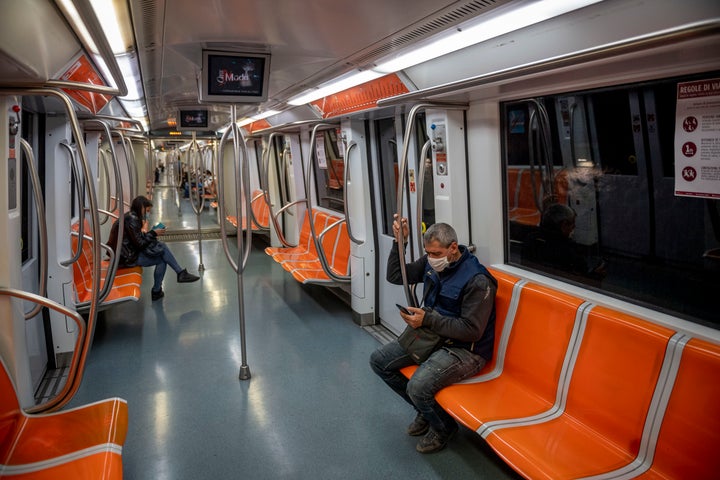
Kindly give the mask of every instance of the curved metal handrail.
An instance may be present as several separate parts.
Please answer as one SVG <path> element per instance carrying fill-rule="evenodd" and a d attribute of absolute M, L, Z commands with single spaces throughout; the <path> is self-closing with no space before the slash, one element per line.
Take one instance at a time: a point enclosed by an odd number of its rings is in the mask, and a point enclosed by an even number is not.
<path fill-rule="evenodd" d="M 39 261 L 40 265 L 40 275 L 39 295 L 43 297 L 47 297 L 48 261 L 48 247 L 46 215 L 44 205 L 44 200 L 41 185 L 35 164 L 35 160 L 32 148 L 26 140 L 20 137 L 20 144 L 23 151 L 32 186 L 37 217 L 40 255 Z M 25 319 L 30 319 L 40 312 L 42 305 L 37 304 L 34 308 L 24 314 Z"/>
<path fill-rule="evenodd" d="M 63 141 L 58 144 L 68 150 L 70 157 L 70 163 L 74 178 L 77 185 L 76 192 L 79 209 L 78 215 L 79 219 L 78 221 L 79 235 L 81 235 L 77 251 L 73 254 L 69 260 L 59 261 L 59 264 L 66 267 L 71 265 L 78 261 L 82 252 L 82 246 L 84 231 L 85 212 L 83 207 L 84 201 L 84 188 L 81 188 L 85 182 L 80 180 L 79 172 L 75 160 L 75 152 L 72 147 Z"/>
<path fill-rule="evenodd" d="M 423 146 L 421 152 L 419 162 L 417 187 L 416 188 L 416 230 L 420 235 L 418 246 L 418 251 L 422 251 L 421 238 L 422 240 L 422 225 L 424 220 L 423 215 L 424 186 L 425 178 L 425 160 L 430 149 L 432 140 L 428 139 Z"/>
<path fill-rule="evenodd" d="M 316 147 L 315 149 L 317 131 L 321 128 L 334 128 L 335 125 L 319 123 L 313 127 L 311 136 L 309 160 L 306 167 L 305 183 L 306 203 L 306 212 L 310 229 L 310 233 L 319 259 L 324 272 L 330 277 L 336 276 L 332 271 L 327 261 L 327 257 L 322 250 L 323 247 L 315 230 L 315 225 L 312 213 L 311 194 L 311 187 L 312 176 L 317 158 Z"/>
<path fill-rule="evenodd" d="M 431 103 L 419 103 L 412 107 L 408 115 L 404 137 L 402 154 L 400 160 L 399 175 L 397 188 L 396 205 L 398 222 L 402 218 L 404 190 L 406 187 L 406 174 L 408 166 L 408 159 L 409 145 L 414 129 L 414 124 L 418 111 L 427 108 L 439 108 L 457 110 L 463 110 L 467 109 L 467 105 Z M 419 303 L 416 297 L 409 287 L 405 259 L 405 250 L 400 243 L 405 244 L 403 228 L 399 228 L 399 241 L 398 249 L 399 261 L 404 290 L 407 302 L 411 306 L 417 307 Z"/>
<path fill-rule="evenodd" d="M 101 119 L 93 118 L 85 120 L 86 123 L 97 123 L 103 128 L 110 148 L 110 152 L 114 173 L 116 196 L 116 202 L 121 206 L 118 210 L 117 220 L 118 224 L 117 243 L 115 248 L 121 248 L 124 236 L 124 225 L 125 217 L 122 205 L 124 205 L 124 194 L 122 186 L 122 181 L 120 173 L 120 165 L 112 139 L 112 133 L 107 122 Z M 110 263 L 110 267 L 106 273 L 106 280 L 99 297 L 101 301 L 105 299 L 110 292 L 119 264 L 119 255 L 114 255 Z M 78 250 L 80 251 L 84 237 L 79 237 L 79 246 Z M 109 178 L 108 180 L 108 197 L 109 195 Z M 106 213 L 105 219 L 110 218 Z M 78 231 L 82 236 L 82 230 Z M 97 213 L 101 213 L 100 208 Z M 111 212 L 115 209 L 110 209 Z"/>
<path fill-rule="evenodd" d="M 36 304 L 40 308 L 46 307 L 72 319 L 76 324 L 79 333 L 75 343 L 74 352 L 76 352 L 72 357 L 68 373 L 68 379 L 63 387 L 55 398 L 47 402 L 25 410 L 28 413 L 36 413 L 50 411 L 60 408 L 54 400 L 64 398 L 69 392 L 72 386 L 70 379 L 76 376 L 79 368 L 79 364 L 81 356 L 79 350 L 82 338 L 85 336 L 85 325 L 81 316 L 76 312 L 64 306 L 42 296 L 16 289 L 5 287 L 0 287 L 0 295 L 5 295 L 31 302 Z"/>
<path fill-rule="evenodd" d="M 123 146 L 126 152 L 126 156 L 128 163 L 130 173 L 131 171 L 130 194 L 130 198 L 134 199 L 137 195 L 139 178 L 132 140 L 123 134 L 121 130 L 115 130 L 120 136 L 123 143 Z"/>
<path fill-rule="evenodd" d="M 273 131 L 268 138 L 266 147 L 263 152 L 262 165 L 263 174 L 260 176 L 265 178 L 261 180 L 261 186 L 263 193 L 265 202 L 269 210 L 269 217 L 272 222 L 273 228 L 283 246 L 290 246 L 284 235 L 283 229 L 282 229 L 278 220 L 278 216 L 274 212 L 269 190 L 269 175 L 270 155 L 272 147 L 273 138 L 279 133 Z M 255 220 L 251 209 L 249 209 L 249 214 L 246 218 Z M 255 223 L 260 227 L 259 223 Z"/>
<path fill-rule="evenodd" d="M 93 267 L 91 281 L 91 304 L 87 320 L 87 326 L 84 332 L 84 337 L 82 342 L 76 375 L 68 375 L 67 381 L 71 386 L 63 390 L 64 394 L 43 405 L 43 409 L 59 409 L 70 400 L 79 387 L 84 369 L 85 362 L 91 346 L 96 323 L 98 302 L 100 286 L 101 262 L 100 244 L 94 241 L 93 248 Z M 77 139 L 83 138 L 72 102 L 67 94 L 59 90 L 48 88 L 39 88 L 17 89 L 0 87 L 0 93 L 11 95 L 54 96 L 62 102 L 69 119 L 73 136 Z M 90 182 L 87 189 L 87 194 L 91 216 L 91 229 L 93 238 L 99 238 L 100 230 L 97 210 L 98 206 L 94 184 Z M 83 168 L 84 177 L 90 179 L 92 175 L 85 148 L 84 142 L 80 141 L 77 144 L 79 155 Z"/>
<path fill-rule="evenodd" d="M 364 240 L 358 238 L 352 233 L 349 208 L 348 195 L 348 185 L 350 181 L 350 153 L 353 148 L 357 146 L 356 141 L 352 141 L 347 144 L 345 151 L 345 163 L 343 185 L 343 193 L 344 213 L 347 220 L 346 225 L 348 235 L 352 242 L 358 245 L 364 245 Z"/>
<path fill-rule="evenodd" d="M 347 283 L 351 281 L 351 275 L 339 275 L 334 272 L 330 266 L 326 255 L 323 248 L 319 249 L 316 249 L 318 254 L 318 259 L 319 259 L 323 269 L 330 279 L 340 283 Z M 344 222 L 346 222 L 346 218 L 340 218 L 323 229 L 317 236 L 320 243 L 322 246 L 322 241 L 325 235 L 335 227 L 340 228 L 339 225 Z"/>
<path fill-rule="evenodd" d="M 244 307 L 243 274 L 251 248 L 252 234 L 251 228 L 246 228 L 244 241 L 241 232 L 241 223 L 239 220 L 236 228 L 238 257 L 237 263 L 232 258 L 229 251 L 225 226 L 224 192 L 223 183 L 224 178 L 223 167 L 224 145 L 231 132 L 233 139 L 234 164 L 236 173 L 235 178 L 235 204 L 239 218 L 242 214 L 241 196 L 245 201 L 246 212 L 250 210 L 250 187 L 248 158 L 245 141 L 241 130 L 236 124 L 236 107 L 233 103 L 230 107 L 230 125 L 223 134 L 219 144 L 218 175 L 219 180 L 217 185 L 218 201 L 223 249 L 228 260 L 237 275 L 238 298 L 241 350 L 241 363 L 239 375 L 239 379 L 246 380 L 252 377 L 247 363 L 245 318 Z M 242 165 L 240 159 L 243 154 Z"/>
<path fill-rule="evenodd" d="M 99 206 L 104 207 L 99 210 L 104 211 L 110 211 L 111 198 L 109 165 L 107 152 L 103 149 L 99 147 L 98 152 L 99 165 L 98 168 L 98 175 L 102 175 L 102 181 L 107 187 L 105 196 L 102 200 L 98 199 Z M 100 221 L 101 225 L 103 225 L 111 218 L 105 213 L 103 217 Z"/>

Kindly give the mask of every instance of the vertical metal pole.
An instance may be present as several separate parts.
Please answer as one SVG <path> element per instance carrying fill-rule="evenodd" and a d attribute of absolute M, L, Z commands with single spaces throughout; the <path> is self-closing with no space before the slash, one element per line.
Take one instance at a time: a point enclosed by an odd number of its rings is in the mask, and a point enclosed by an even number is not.
<path fill-rule="evenodd" d="M 247 364 L 243 274 L 249 254 L 252 231 L 250 227 L 246 228 L 243 235 L 241 221 L 237 221 L 237 257 L 233 258 L 229 251 L 225 226 L 224 157 L 224 145 L 229 135 L 233 134 L 233 144 L 235 175 L 235 196 L 236 212 L 238 219 L 242 218 L 244 208 L 246 217 L 249 215 L 251 198 L 248 161 L 244 138 L 240 129 L 235 122 L 236 114 L 236 106 L 231 104 L 231 120 L 230 125 L 222 137 L 219 145 L 218 160 L 218 176 L 217 189 L 222 243 L 226 257 L 237 275 L 238 303 L 241 350 L 241 364 L 239 374 L 239 380 L 247 380 L 251 378 L 250 368 Z"/>
<path fill-rule="evenodd" d="M 193 130 L 191 144 L 188 150 L 189 161 L 193 172 L 193 177 L 195 181 L 195 195 L 194 197 L 191 184 L 189 189 L 190 195 L 190 202 L 196 215 L 197 223 L 197 228 L 199 251 L 199 264 L 198 268 L 199 272 L 204 271 L 202 248 L 201 216 L 204 209 L 204 200 L 203 196 L 205 187 L 200 185 L 202 178 L 198 170 L 200 166 L 199 158 L 201 154 L 199 146 L 196 140 L 196 132 Z M 187 179 L 190 181 L 190 174 Z"/>

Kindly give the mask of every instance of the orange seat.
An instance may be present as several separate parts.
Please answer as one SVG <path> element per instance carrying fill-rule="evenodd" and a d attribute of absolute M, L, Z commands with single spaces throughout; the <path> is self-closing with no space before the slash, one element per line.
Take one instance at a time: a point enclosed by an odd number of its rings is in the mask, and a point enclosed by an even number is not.
<path fill-rule="evenodd" d="M 496 313 L 494 346 L 492 359 L 486 364 L 476 376 L 485 375 L 494 370 L 499 357 L 504 357 L 504 352 L 499 352 L 502 337 L 514 292 L 514 287 L 520 279 L 506 273 L 489 267 L 488 269 L 498 282 L 497 292 L 495 298 L 495 309 Z M 400 371 L 409 379 L 417 368 L 417 365 L 412 365 L 404 368 Z"/>
<path fill-rule="evenodd" d="M 252 195 L 251 202 L 251 208 L 253 215 L 253 219 L 250 223 L 253 231 L 264 231 L 269 229 L 269 207 L 265 201 L 263 192 L 259 190 L 255 190 Z M 238 225 L 237 216 L 226 216 L 227 221 L 231 223 L 236 229 Z M 242 219 L 241 228 L 243 230 L 247 229 L 248 221 L 244 216 Z"/>
<path fill-rule="evenodd" d="M 676 479 L 710 480 L 717 479 L 720 471 L 720 456 L 717 451 L 720 444 L 720 365 L 720 345 L 694 338 L 689 341 L 683 350 L 678 371 L 659 432 L 650 469 L 636 478 L 645 480 Z"/>
<path fill-rule="evenodd" d="M 322 238 L 321 245 L 330 269 L 336 276 L 345 277 L 350 276 L 350 241 L 345 222 L 339 217 L 327 215 L 326 228 L 330 228 Z M 292 274 L 295 279 L 301 283 L 330 283 L 335 282 L 324 270 L 316 252 L 310 260 L 310 254 L 285 260 L 280 264 Z M 317 224 L 316 229 L 321 230 Z"/>
<path fill-rule="evenodd" d="M 324 270 L 311 233 L 310 221 L 307 211 L 300 232 L 300 237 L 297 247 L 266 247 L 265 252 L 269 255 L 286 270 L 291 273 L 296 280 L 302 283 L 335 283 L 334 279 L 330 278 Z M 319 209 L 313 208 L 311 213 L 316 236 L 320 236 L 323 231 L 327 229 L 320 240 L 321 246 L 329 267 L 334 274 L 340 277 L 347 277 L 350 273 L 350 241 L 346 226 L 341 217 Z"/>
<path fill-rule="evenodd" d="M 278 263 L 282 263 L 287 260 L 303 260 L 312 259 L 317 257 L 315 246 L 311 233 L 310 224 L 310 220 L 306 211 L 303 221 L 300 232 L 297 246 L 291 247 L 267 247 L 264 251 L 274 259 Z M 314 226 L 318 233 L 324 229 L 327 225 L 328 215 L 320 210 L 314 209 L 311 211 Z"/>
<path fill-rule="evenodd" d="M 520 291 L 520 296 L 507 344 L 502 372 L 498 377 L 473 383 L 451 385 L 437 393 L 436 398 L 446 411 L 467 427 L 476 431 L 488 422 L 535 415 L 548 411 L 555 403 L 566 354 L 573 338 L 573 334 L 582 300 L 576 297 L 536 284 L 528 283 Z"/>
<path fill-rule="evenodd" d="M 499 425 L 488 434 L 486 439 L 493 449 L 510 465 L 527 478 L 567 479 L 595 475 L 617 469 L 632 462 L 638 454 L 644 427 L 669 341 L 674 332 L 667 328 L 603 307 L 595 307 L 590 311 L 568 385 L 563 409 L 556 415 L 543 419 L 534 419 L 521 426 Z M 543 351 L 524 357 L 534 373 L 542 359 Z M 521 386 L 533 392 L 538 391 L 538 382 L 527 377 Z M 504 401 L 517 401 L 509 390 L 502 397 Z M 541 346 L 545 339 L 535 336 L 534 341 Z"/>
<path fill-rule="evenodd" d="M 15 390 L 4 363 L 0 360 L 0 458 L 0 478 L 43 480 L 48 479 L 122 479 L 122 448 L 126 437 L 128 421 L 127 403 L 123 399 L 114 398 L 55 413 L 29 415 L 24 413 L 20 407 Z"/>
<path fill-rule="evenodd" d="M 89 302 L 92 296 L 93 252 L 93 241 L 89 224 L 84 223 L 82 249 L 77 261 L 73 263 L 73 272 L 76 301 L 80 309 L 85 308 L 82 304 Z M 142 267 L 129 267 L 127 268 L 118 268 L 109 293 L 100 306 L 106 307 L 115 303 L 126 301 L 138 301 L 140 297 L 142 281 Z M 79 224 L 75 223 L 70 227 L 74 233 L 71 237 L 71 245 L 73 254 L 77 252 L 79 240 L 78 234 Z M 101 287 L 104 283 L 109 265 L 109 261 L 103 261 L 101 267 Z"/>

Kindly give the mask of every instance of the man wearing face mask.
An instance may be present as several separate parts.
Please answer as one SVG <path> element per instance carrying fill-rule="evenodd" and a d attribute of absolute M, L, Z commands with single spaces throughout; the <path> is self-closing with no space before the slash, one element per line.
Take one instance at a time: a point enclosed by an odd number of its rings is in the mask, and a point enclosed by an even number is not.
<path fill-rule="evenodd" d="M 466 247 L 459 245 L 455 231 L 449 224 L 439 223 L 429 227 L 423 237 L 426 255 L 416 261 L 406 264 L 407 279 L 409 284 L 424 282 L 422 308 L 407 306 L 410 315 L 399 312 L 404 321 L 413 328 L 426 327 L 445 338 L 444 343 L 423 362 L 409 381 L 399 370 L 415 363 L 396 339 L 378 349 L 370 357 L 371 369 L 397 393 L 415 408 L 417 415 L 406 431 L 410 436 L 422 436 L 416 447 L 420 453 L 432 453 L 443 449 L 458 428 L 456 421 L 435 401 L 434 395 L 443 388 L 473 375 L 480 371 L 493 355 L 495 320 L 494 301 L 498 283 L 488 271 Z M 404 240 L 408 237 L 407 220 L 396 217 L 393 226 L 395 240 L 387 262 L 387 280 L 394 284 L 402 284 L 397 242 L 402 227 Z"/>

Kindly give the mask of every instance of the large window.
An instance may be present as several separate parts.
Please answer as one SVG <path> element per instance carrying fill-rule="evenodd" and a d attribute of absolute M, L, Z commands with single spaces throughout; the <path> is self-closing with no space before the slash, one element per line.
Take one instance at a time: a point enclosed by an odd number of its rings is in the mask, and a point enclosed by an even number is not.
<path fill-rule="evenodd" d="M 720 73 L 709 74 L 589 91 L 574 92 L 510 102 L 502 104 L 508 241 L 507 252 L 509 262 L 700 323 L 720 328 L 716 297 L 720 289 L 720 222 L 718 200 L 675 196 L 674 145 L 677 83 L 719 77 Z"/>

